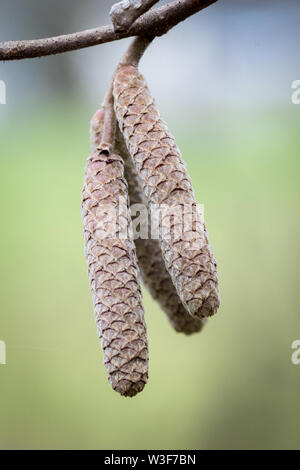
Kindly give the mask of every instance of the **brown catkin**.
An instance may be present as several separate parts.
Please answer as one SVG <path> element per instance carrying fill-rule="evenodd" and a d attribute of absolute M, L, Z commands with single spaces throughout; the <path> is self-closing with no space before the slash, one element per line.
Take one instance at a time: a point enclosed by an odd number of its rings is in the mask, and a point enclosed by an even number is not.
<path fill-rule="evenodd" d="M 189 334 L 201 331 L 205 323 L 205 320 L 191 317 L 183 306 L 170 277 L 165 265 L 162 255 L 159 241 L 151 238 L 146 239 L 138 238 L 135 241 L 138 260 L 143 282 L 150 292 L 154 299 L 156 299 L 167 316 L 171 324 L 177 332 L 181 332 Z M 146 198 L 143 192 L 140 179 L 135 170 L 132 160 L 129 155 L 122 135 L 117 125 L 115 146 L 114 150 L 117 154 L 121 155 L 125 163 L 125 175 L 127 180 L 130 200 L 130 204 L 140 204 L 147 205 Z M 100 145 L 102 133 L 104 110 L 99 108 L 92 118 L 90 130 L 90 139 L 92 150 L 94 150 Z"/>
<path fill-rule="evenodd" d="M 104 363 L 108 378 L 114 390 L 125 396 L 134 396 L 143 389 L 148 377 L 148 350 L 141 291 L 138 281 L 138 270 L 134 242 L 131 234 L 125 236 L 130 222 L 129 206 L 127 186 L 124 176 L 124 166 L 122 158 L 117 155 L 105 155 L 96 149 L 87 160 L 82 198 L 82 214 L 84 229 L 85 251 L 88 267 L 90 285 L 93 297 L 95 317 L 104 357 Z"/>
<path fill-rule="evenodd" d="M 119 125 L 141 181 L 150 207 L 159 212 L 161 218 L 160 227 L 161 248 L 165 264 L 183 304 L 191 315 L 203 318 L 213 315 L 217 311 L 219 304 L 218 279 L 215 260 L 210 247 L 206 230 L 201 214 L 196 203 L 190 179 L 179 150 L 166 124 L 161 118 L 148 89 L 144 78 L 133 65 L 120 64 L 115 74 L 113 92 L 114 96 L 115 110 Z M 182 221 L 178 222 L 174 217 L 184 209 L 184 223 L 188 224 L 181 233 Z"/>

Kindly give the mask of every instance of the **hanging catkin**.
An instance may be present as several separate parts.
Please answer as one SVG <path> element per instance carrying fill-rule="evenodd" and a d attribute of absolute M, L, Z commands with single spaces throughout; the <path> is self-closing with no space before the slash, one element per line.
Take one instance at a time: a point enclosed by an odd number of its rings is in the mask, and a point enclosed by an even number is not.
<path fill-rule="evenodd" d="M 93 297 L 95 316 L 104 357 L 104 362 L 108 378 L 114 390 L 125 396 L 134 396 L 143 389 L 148 377 L 148 352 L 145 321 L 140 287 L 138 281 L 138 272 L 134 242 L 131 235 L 128 231 L 130 220 L 127 186 L 124 176 L 124 165 L 121 157 L 106 151 L 102 152 L 96 149 L 87 160 L 85 171 L 84 186 L 82 196 L 82 214 L 84 229 L 85 251 L 88 267 L 90 285 Z M 104 111 L 100 111 L 97 118 L 104 119 Z"/>
<path fill-rule="evenodd" d="M 149 215 L 148 222 L 148 238 L 137 238 L 135 241 L 138 260 L 143 282 L 154 299 L 158 302 L 162 309 L 166 314 L 175 331 L 190 334 L 201 331 L 205 323 L 205 319 L 196 318 L 189 315 L 177 293 L 176 289 L 168 272 L 163 258 L 159 240 L 151 238 L 151 218 Z M 136 204 L 141 204 L 147 207 L 147 200 L 142 188 L 140 177 L 138 175 L 128 152 L 121 132 L 117 128 L 116 137 L 116 145 L 125 161 L 125 173 L 128 183 L 130 199 L 131 205 Z"/>
<path fill-rule="evenodd" d="M 206 229 L 200 212 L 196 203 L 190 179 L 184 162 L 173 138 L 166 124 L 161 118 L 146 84 L 144 77 L 140 74 L 135 66 L 128 63 L 121 63 L 115 74 L 113 91 L 116 114 L 120 128 L 140 179 L 150 207 L 159 212 L 161 218 L 160 227 L 160 237 L 162 253 L 166 266 L 182 302 L 192 316 L 203 318 L 212 315 L 217 311 L 219 304 L 218 281 L 215 261 L 208 240 Z M 182 218 L 178 224 L 176 215 L 184 212 L 184 227 Z"/>
<path fill-rule="evenodd" d="M 191 317 L 183 306 L 170 277 L 165 265 L 162 255 L 159 241 L 151 238 L 143 239 L 138 237 L 135 241 L 138 260 L 143 282 L 151 294 L 158 302 L 166 314 L 171 324 L 177 332 L 182 332 L 186 334 L 194 333 L 202 330 L 205 320 Z M 122 156 L 125 163 L 125 175 L 127 180 L 130 200 L 130 204 L 147 204 L 146 199 L 141 186 L 141 182 L 128 152 L 122 134 L 117 126 L 114 152 Z M 94 150 L 98 147 L 101 141 L 104 111 L 103 109 L 98 109 L 91 120 L 90 135 L 91 148 Z"/>

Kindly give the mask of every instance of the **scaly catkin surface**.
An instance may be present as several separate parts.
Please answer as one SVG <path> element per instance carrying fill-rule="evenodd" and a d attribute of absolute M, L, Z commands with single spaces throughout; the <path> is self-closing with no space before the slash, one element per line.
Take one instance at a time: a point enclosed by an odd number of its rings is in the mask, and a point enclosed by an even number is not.
<path fill-rule="evenodd" d="M 161 220 L 160 232 L 162 253 L 167 268 L 182 302 L 191 315 L 203 318 L 213 315 L 218 310 L 219 302 L 218 282 L 216 264 L 209 244 L 205 225 L 196 203 L 190 179 L 184 162 L 173 138 L 166 124 L 161 118 L 143 77 L 133 65 L 119 65 L 115 75 L 114 91 L 115 110 L 119 125 L 141 181 L 150 206 L 159 209 Z M 182 222 L 174 221 L 174 215 L 183 210 L 185 215 L 183 228 Z"/>
<path fill-rule="evenodd" d="M 183 306 L 170 277 L 163 260 L 159 241 L 154 239 L 143 239 L 139 238 L 135 240 L 138 261 L 143 282 L 151 294 L 158 302 L 162 309 L 166 314 L 173 328 L 178 332 L 182 332 L 186 334 L 191 334 L 202 330 L 206 320 L 191 317 Z M 130 204 L 147 204 L 146 198 L 141 187 L 141 181 L 137 174 L 130 156 L 128 153 L 123 137 L 117 126 L 115 147 L 114 152 L 122 156 L 125 163 L 125 175 L 127 180 L 130 200 Z M 95 150 L 100 144 L 102 132 L 104 111 L 99 108 L 91 119 L 90 134 L 91 149 Z"/>
<path fill-rule="evenodd" d="M 123 160 L 117 155 L 104 155 L 96 150 L 87 160 L 85 172 L 85 178 L 82 196 L 82 214 L 84 229 L 85 251 L 88 267 L 90 286 L 92 291 L 96 322 L 103 352 L 105 366 L 108 378 L 114 390 L 125 396 L 134 396 L 143 389 L 148 377 L 148 351 L 145 321 L 140 287 L 138 281 L 138 272 L 134 242 L 130 235 L 125 238 L 119 238 L 119 234 L 125 232 L 129 223 L 129 215 L 127 185 L 124 177 Z M 114 209 L 118 209 L 118 218 L 115 218 Z"/>

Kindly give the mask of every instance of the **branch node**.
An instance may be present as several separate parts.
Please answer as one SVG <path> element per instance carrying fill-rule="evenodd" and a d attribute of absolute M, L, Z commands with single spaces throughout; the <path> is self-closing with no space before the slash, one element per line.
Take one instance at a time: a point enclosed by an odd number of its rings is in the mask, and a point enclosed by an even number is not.
<path fill-rule="evenodd" d="M 124 32 L 129 30 L 132 25 L 138 18 L 149 10 L 154 4 L 158 3 L 159 0 L 125 0 L 113 5 L 110 12 L 110 15 L 112 22 L 115 31 Z"/>

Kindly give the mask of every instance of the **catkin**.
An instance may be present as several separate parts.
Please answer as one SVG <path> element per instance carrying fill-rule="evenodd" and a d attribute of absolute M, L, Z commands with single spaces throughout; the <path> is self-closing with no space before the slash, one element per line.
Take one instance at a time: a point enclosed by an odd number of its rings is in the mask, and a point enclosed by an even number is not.
<path fill-rule="evenodd" d="M 88 265 L 89 279 L 93 298 L 95 317 L 104 357 L 104 363 L 109 381 L 114 390 L 125 396 L 134 396 L 143 389 L 148 377 L 148 351 L 145 321 L 140 287 L 138 281 L 138 270 L 134 242 L 132 236 L 127 231 L 130 221 L 127 185 L 124 176 L 124 166 L 122 158 L 117 155 L 106 155 L 96 149 L 87 160 L 85 171 L 84 186 L 82 196 L 82 214 L 84 229 L 85 253 Z M 104 117 L 101 111 L 100 116 Z"/>
<path fill-rule="evenodd" d="M 144 239 L 138 237 L 135 241 L 136 249 L 141 275 L 144 285 L 147 287 L 153 298 L 157 300 L 162 309 L 166 314 L 175 331 L 190 334 L 201 331 L 205 323 L 205 320 L 191 317 L 183 306 L 170 277 L 165 265 L 162 255 L 160 245 L 158 240 L 150 238 Z M 140 204 L 147 205 L 146 198 L 143 192 L 140 179 L 135 169 L 131 158 L 127 150 L 122 134 L 117 126 L 114 152 L 122 156 L 125 164 L 125 174 L 128 185 L 130 204 Z M 90 133 L 90 141 L 92 150 L 94 150 L 100 145 L 102 133 L 104 110 L 99 108 L 95 113 L 91 120 Z M 150 224 L 149 222 L 149 233 L 151 233 Z"/>
<path fill-rule="evenodd" d="M 159 212 L 161 218 L 160 227 L 160 238 L 162 253 L 167 269 L 169 273 L 183 304 L 192 316 L 203 318 L 213 315 L 217 311 L 219 304 L 218 282 L 216 264 L 209 243 L 205 225 L 195 199 L 189 176 L 179 150 L 166 124 L 161 118 L 146 84 L 144 77 L 140 74 L 135 66 L 127 64 L 120 64 L 115 74 L 113 92 L 114 96 L 115 110 L 120 129 L 125 139 L 126 145 L 134 163 L 150 207 Z M 178 223 L 176 215 L 184 210 L 185 225 L 182 232 L 182 220 Z"/>

